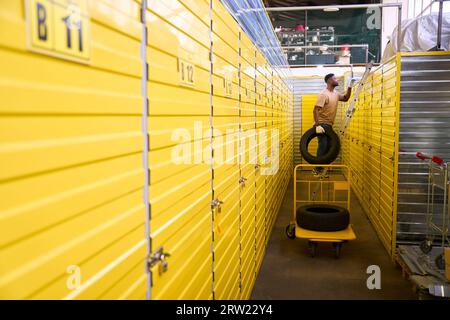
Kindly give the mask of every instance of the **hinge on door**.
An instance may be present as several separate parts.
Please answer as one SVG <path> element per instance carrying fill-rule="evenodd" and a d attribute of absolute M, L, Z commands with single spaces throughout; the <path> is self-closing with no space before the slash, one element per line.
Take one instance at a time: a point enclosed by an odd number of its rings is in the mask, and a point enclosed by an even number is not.
<path fill-rule="evenodd" d="M 159 273 L 161 274 L 167 271 L 168 269 L 168 263 L 165 259 L 171 255 L 167 252 L 164 252 L 164 248 L 161 246 L 147 258 L 147 263 L 148 269 L 150 272 L 152 268 L 158 264 L 159 264 Z"/>
<path fill-rule="evenodd" d="M 245 181 L 248 179 L 242 176 L 239 178 L 239 182 L 244 188 L 245 186 Z"/>
<path fill-rule="evenodd" d="M 221 213 L 221 204 L 223 204 L 223 201 L 222 201 L 217 198 L 215 199 L 211 202 L 211 210 L 214 210 L 217 206 L 218 210 L 218 213 Z"/>

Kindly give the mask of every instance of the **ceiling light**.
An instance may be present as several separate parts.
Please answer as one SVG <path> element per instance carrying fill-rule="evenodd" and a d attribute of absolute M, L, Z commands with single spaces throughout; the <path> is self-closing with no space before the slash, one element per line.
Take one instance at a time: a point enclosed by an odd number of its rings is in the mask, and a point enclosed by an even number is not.
<path fill-rule="evenodd" d="M 339 11 L 339 8 L 335 7 L 329 7 L 331 8 L 327 8 L 323 9 L 323 11 L 328 12 L 334 12 Z"/>

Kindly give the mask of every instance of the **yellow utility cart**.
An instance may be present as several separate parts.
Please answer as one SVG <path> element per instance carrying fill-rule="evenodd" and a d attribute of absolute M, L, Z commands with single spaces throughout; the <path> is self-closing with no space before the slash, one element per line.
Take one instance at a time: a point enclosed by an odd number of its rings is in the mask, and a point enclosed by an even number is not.
<path fill-rule="evenodd" d="M 345 242 L 356 239 L 356 236 L 350 223 L 345 230 L 335 231 L 313 231 L 302 228 L 298 225 L 296 217 L 297 213 L 297 208 L 303 205 L 321 204 L 334 205 L 346 208 L 350 213 L 350 203 L 351 171 L 346 165 L 322 165 L 300 164 L 294 167 L 294 199 L 292 219 L 290 223 L 286 228 L 286 235 L 291 239 L 299 238 L 308 240 L 310 253 L 313 258 L 316 254 L 317 248 L 319 242 L 327 242 L 333 245 L 335 252 L 335 257 L 339 258 L 342 245 Z M 313 175 L 313 169 L 319 167 L 323 168 L 322 174 Z"/>

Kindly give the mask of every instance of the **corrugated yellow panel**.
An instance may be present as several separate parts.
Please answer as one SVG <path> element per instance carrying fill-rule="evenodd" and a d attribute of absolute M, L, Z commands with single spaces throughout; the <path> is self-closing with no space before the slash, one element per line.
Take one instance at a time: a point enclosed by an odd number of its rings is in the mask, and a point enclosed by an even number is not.
<path fill-rule="evenodd" d="M 257 170 L 256 175 L 256 236 L 256 249 L 258 258 L 256 263 L 260 264 L 262 260 L 262 255 L 264 251 L 265 229 L 266 210 L 265 205 L 265 176 L 261 175 L 260 170 Z"/>
<path fill-rule="evenodd" d="M 241 32 L 240 44 L 241 52 L 241 58 L 251 65 L 254 65 L 255 59 L 255 48 L 252 42 L 248 36 L 243 32 Z"/>
<path fill-rule="evenodd" d="M 240 42 L 241 46 L 240 67 L 241 96 L 240 105 L 240 123 L 241 135 L 240 144 L 243 157 L 240 161 L 240 180 L 241 178 L 239 208 L 241 228 L 240 229 L 240 250 L 241 299 L 249 299 L 255 279 L 256 264 L 255 247 L 256 241 L 255 232 L 256 228 L 255 219 L 255 170 L 254 165 L 256 158 L 256 144 L 255 127 L 256 121 L 255 114 L 256 110 L 255 91 L 255 70 L 254 65 L 255 53 L 253 45 L 247 36 L 242 32 L 240 32 Z"/>
<path fill-rule="evenodd" d="M 217 208 L 214 212 L 214 284 L 215 299 L 237 299 L 239 296 L 239 169 L 236 157 L 233 157 L 231 165 L 221 161 L 214 162 L 214 178 L 213 182 L 214 196 L 222 202 L 220 212 Z M 230 138 L 230 135 L 223 134 L 219 136 L 215 134 L 215 143 L 214 148 L 216 156 L 222 149 L 231 150 L 237 155 L 237 139 L 228 139 L 232 141 L 227 144 L 227 137 Z M 238 119 L 223 117 L 222 122 L 229 122 L 229 127 L 238 125 Z M 219 126 L 219 123 L 213 119 L 215 125 Z"/>
<path fill-rule="evenodd" d="M 241 268 L 242 290 L 241 298 L 248 299 L 255 280 L 255 219 L 255 176 L 250 164 L 246 166 L 248 170 L 243 170 L 241 167 L 241 176 L 246 179 L 245 186 L 241 186 L 240 191 L 240 206 L 241 228 Z"/>
<path fill-rule="evenodd" d="M 267 145 L 269 136 L 265 130 L 267 130 L 266 125 L 265 118 L 257 117 L 257 132 L 258 136 L 257 163 L 260 167 L 255 170 L 256 177 L 255 186 L 255 199 L 256 221 L 256 261 L 257 269 L 259 269 L 265 249 L 266 225 L 266 197 L 265 193 L 266 189 L 266 175 L 261 175 L 261 165 L 268 155 Z M 261 124 L 258 126 L 258 122 Z"/>
<path fill-rule="evenodd" d="M 257 49 L 256 54 L 256 92 L 257 96 L 256 115 L 256 125 L 258 137 L 257 144 L 258 142 L 257 157 L 258 155 L 257 163 L 260 167 L 255 170 L 256 177 L 255 186 L 255 203 L 256 225 L 256 248 L 256 273 L 258 272 L 265 252 L 265 246 L 267 234 L 266 189 L 266 175 L 261 175 L 261 166 L 266 166 L 262 164 L 268 156 L 268 140 L 269 136 L 267 132 L 267 124 L 266 91 L 268 81 L 266 77 L 266 66 L 267 62 L 260 52 Z"/>
<path fill-rule="evenodd" d="M 238 153 L 239 108 L 238 47 L 238 28 L 237 23 L 225 18 L 230 15 L 224 12 L 222 4 L 218 1 L 213 3 L 213 75 L 214 79 L 213 112 L 212 124 L 214 129 L 213 133 L 214 139 L 213 145 L 214 151 L 214 177 L 213 182 L 214 198 L 223 201 L 220 208 L 214 211 L 214 240 L 213 244 L 214 256 L 214 281 L 213 286 L 215 299 L 238 299 L 240 295 L 240 286 L 239 263 L 240 259 L 239 242 L 239 174 Z"/>
<path fill-rule="evenodd" d="M 302 115 L 301 119 L 302 123 L 302 135 L 308 130 L 313 127 L 314 123 L 313 109 L 317 100 L 318 94 L 306 94 L 302 96 Z M 318 144 L 317 139 L 313 139 L 310 144 L 308 149 L 311 154 L 316 154 L 317 146 Z"/>
<path fill-rule="evenodd" d="M 353 173 L 352 184 L 355 192 L 387 251 L 392 254 L 395 243 L 395 223 L 394 219 L 395 211 L 395 196 L 396 166 L 395 162 L 397 134 L 397 88 L 396 84 L 397 78 L 395 60 L 391 60 L 386 64 L 374 69 L 366 81 L 362 92 L 358 101 L 357 110 L 350 126 L 349 134 L 345 137 L 343 146 L 345 163 L 351 166 Z"/>
<path fill-rule="evenodd" d="M 152 268 L 151 299 L 226 299 L 249 298 L 264 251 L 264 242 L 274 223 L 287 182 L 289 142 L 287 88 L 245 34 L 240 33 L 237 24 L 218 0 L 212 0 L 212 18 L 208 1 L 183 0 L 147 1 L 147 27 L 148 97 L 141 97 L 142 58 L 140 54 L 142 27 L 140 20 L 140 2 L 131 0 L 105 1 L 74 0 L 67 9 L 62 1 L 6 1 L 0 4 L 0 27 L 11 31 L 0 33 L 1 96 L 0 113 L 0 165 L 0 192 L 2 199 L 0 206 L 0 298 L 143 299 L 149 282 L 144 267 L 148 252 L 145 236 L 145 211 L 142 199 L 144 172 L 142 164 L 142 104 L 148 99 L 149 165 L 151 218 L 150 225 L 151 253 L 161 248 L 168 254 L 166 269 L 159 264 Z M 255 165 L 264 156 L 260 141 L 251 145 L 245 140 L 244 163 L 238 163 L 235 131 L 240 128 L 247 132 L 267 128 L 277 128 L 284 143 L 280 150 L 278 173 L 265 177 Z M 63 15 L 76 7 L 81 9 L 79 32 L 68 37 Z M 210 98 L 210 35 L 214 45 L 212 83 L 215 92 Z M 219 209 L 211 210 L 212 196 L 224 202 Z M 238 56 L 238 37 L 241 37 L 241 57 Z M 214 21 L 213 34 L 209 32 L 211 17 Z M 214 151 L 214 161 L 211 167 L 211 146 Z"/>
<path fill-rule="evenodd" d="M 38 12 L 24 7 L 25 3 L 32 5 L 33 1 L 4 1 L 0 3 L 0 28 L 9 32 L 0 32 L 0 66 L 1 70 L 0 139 L 0 192 L 2 199 L 0 206 L 0 298 L 19 299 L 102 299 L 145 298 L 146 276 L 144 269 L 146 246 L 144 227 L 145 218 L 142 199 L 143 173 L 141 158 L 142 147 L 140 78 L 141 64 L 139 53 L 140 37 L 139 6 L 137 2 L 124 0 L 113 3 L 102 1 L 76 1 L 73 5 L 80 5 L 83 24 L 89 21 L 86 37 L 90 37 L 90 43 L 80 39 L 75 48 L 83 53 L 79 58 L 89 57 L 88 64 L 75 62 L 68 47 L 64 51 L 60 45 L 68 45 L 63 24 L 56 24 L 49 18 L 57 16 L 64 7 L 54 8 L 51 2 L 41 2 L 39 12 L 53 12 L 47 20 L 39 19 L 49 33 L 40 35 L 43 42 L 52 40 L 59 52 L 56 56 L 46 49 L 36 53 L 28 51 L 36 47 L 27 47 L 27 37 L 36 37 L 36 29 L 27 29 L 26 24 L 36 20 Z"/>
<path fill-rule="evenodd" d="M 272 138 L 274 126 L 273 125 L 274 114 L 273 113 L 273 90 L 273 69 L 268 65 L 266 73 L 266 124 L 268 136 L 267 143 L 268 148 L 267 152 L 269 157 L 273 162 L 274 147 L 272 144 Z M 269 240 L 272 227 L 273 213 L 273 198 L 275 190 L 274 185 L 275 180 L 273 174 L 269 174 L 265 176 L 265 226 L 266 234 L 265 239 L 266 245 Z"/>
<path fill-rule="evenodd" d="M 149 1 L 147 14 L 148 40 L 147 60 L 149 61 L 149 80 L 148 84 L 150 143 L 150 183 L 149 194 L 151 209 L 150 232 L 152 253 L 161 248 L 171 256 L 167 260 L 167 270 L 162 270 L 159 263 L 152 270 L 152 299 L 212 299 L 211 246 L 211 184 L 212 174 L 210 164 L 211 151 L 209 145 L 211 135 L 209 121 L 211 107 L 209 93 L 210 89 L 209 76 L 209 8 L 207 2 L 179 1 L 169 1 Z M 223 113 L 233 115 L 233 104 L 221 103 Z"/>

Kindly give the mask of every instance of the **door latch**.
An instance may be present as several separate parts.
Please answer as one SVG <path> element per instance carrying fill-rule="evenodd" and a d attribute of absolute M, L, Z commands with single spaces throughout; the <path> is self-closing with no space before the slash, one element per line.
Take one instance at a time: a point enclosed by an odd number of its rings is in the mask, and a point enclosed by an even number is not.
<path fill-rule="evenodd" d="M 154 252 L 149 256 L 148 261 L 148 266 L 149 270 L 153 268 L 155 266 L 159 264 L 159 269 L 158 267 L 159 274 L 165 273 L 168 269 L 168 261 L 165 259 L 171 255 L 167 252 L 164 252 L 164 250 L 162 246 L 161 246 Z"/>
<path fill-rule="evenodd" d="M 260 166 L 259 164 L 255 164 L 254 166 L 255 170 L 257 170 L 261 167 Z"/>
<path fill-rule="evenodd" d="M 239 178 L 239 182 L 244 188 L 245 186 L 245 181 L 248 179 L 242 176 Z"/>
<path fill-rule="evenodd" d="M 217 198 L 215 199 L 211 202 L 211 210 L 214 210 L 217 206 L 218 210 L 218 213 L 221 213 L 221 204 L 223 204 L 223 201 L 222 201 Z"/>

